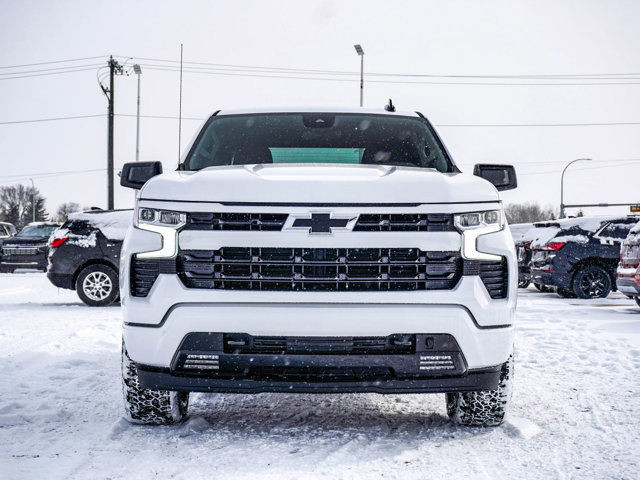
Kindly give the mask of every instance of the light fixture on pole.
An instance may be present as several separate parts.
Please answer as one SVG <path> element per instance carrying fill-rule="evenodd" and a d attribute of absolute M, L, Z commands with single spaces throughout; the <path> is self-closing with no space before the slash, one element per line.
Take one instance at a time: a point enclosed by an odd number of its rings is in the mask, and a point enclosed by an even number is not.
<path fill-rule="evenodd" d="M 560 218 L 565 218 L 565 214 L 564 193 L 564 176 L 566 171 L 568 167 L 574 163 L 581 161 L 590 161 L 593 159 L 587 158 L 580 158 L 572 161 L 567 164 L 564 168 L 562 172 L 561 179 L 561 188 L 560 211 Z"/>
<path fill-rule="evenodd" d="M 141 69 L 140 65 L 136 64 L 133 67 L 134 72 L 137 76 L 137 103 L 136 126 L 136 153 L 135 160 L 138 161 L 139 159 L 139 141 L 140 119 L 140 81 Z"/>
<path fill-rule="evenodd" d="M 357 53 L 360 57 L 360 64 L 361 62 L 360 69 L 360 107 L 364 106 L 363 105 L 363 64 L 364 52 L 362 46 L 358 44 L 357 43 L 354 47 Z"/>

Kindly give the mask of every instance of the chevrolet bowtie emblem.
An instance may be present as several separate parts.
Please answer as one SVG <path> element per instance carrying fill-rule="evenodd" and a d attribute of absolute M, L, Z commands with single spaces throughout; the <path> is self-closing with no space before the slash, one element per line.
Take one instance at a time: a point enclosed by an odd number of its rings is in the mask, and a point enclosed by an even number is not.
<path fill-rule="evenodd" d="M 347 228 L 349 222 L 354 218 L 333 218 L 330 213 L 313 213 L 310 218 L 296 218 L 291 227 L 294 228 L 309 228 L 309 234 L 331 234 L 333 228 Z"/>

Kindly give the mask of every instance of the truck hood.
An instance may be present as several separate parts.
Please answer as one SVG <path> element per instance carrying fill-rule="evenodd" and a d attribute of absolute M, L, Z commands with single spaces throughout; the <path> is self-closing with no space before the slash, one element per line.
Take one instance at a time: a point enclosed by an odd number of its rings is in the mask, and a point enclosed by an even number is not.
<path fill-rule="evenodd" d="M 307 165 L 281 164 L 210 167 L 196 172 L 178 171 L 170 172 L 151 178 L 140 191 L 140 200 L 164 200 L 197 202 L 288 203 L 398 203 L 422 204 L 427 203 L 464 203 L 498 201 L 499 197 L 496 188 L 485 180 L 475 176 L 459 173 L 444 174 L 432 169 L 386 166 L 362 165 L 333 165 L 321 164 Z"/>

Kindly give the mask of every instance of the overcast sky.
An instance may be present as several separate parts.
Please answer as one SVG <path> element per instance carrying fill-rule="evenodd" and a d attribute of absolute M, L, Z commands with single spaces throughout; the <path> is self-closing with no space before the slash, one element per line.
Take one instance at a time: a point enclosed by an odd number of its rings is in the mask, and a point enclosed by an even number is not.
<path fill-rule="evenodd" d="M 151 69 L 168 63 L 139 59 L 179 60 L 180 43 L 184 44 L 184 61 L 252 66 L 356 72 L 360 64 L 352 44 L 361 43 L 365 51 L 365 72 L 444 75 L 565 75 L 639 73 L 631 85 L 447 85 L 423 83 L 365 83 L 365 106 L 382 107 L 390 97 L 401 110 L 419 110 L 431 119 L 460 167 L 467 172 L 480 162 L 516 164 L 520 187 L 503 195 L 504 202 L 538 201 L 558 208 L 560 171 L 569 160 L 587 156 L 597 161 L 573 165 L 566 175 L 566 203 L 640 202 L 640 125 L 528 127 L 466 127 L 445 125 L 595 123 L 640 122 L 640 1 L 443 1 L 395 2 L 293 1 L 289 2 L 209 1 L 108 1 L 8 1 L 0 1 L 0 67 L 97 56 L 103 57 L 72 63 L 88 70 L 65 74 L 7 78 L 70 64 L 55 64 L 0 69 L 0 181 L 3 185 L 30 175 L 47 200 L 49 211 L 70 200 L 86 206 L 106 207 L 106 171 L 47 176 L 41 173 L 106 169 L 107 116 L 35 123 L 1 124 L 6 122 L 57 117 L 106 114 L 107 102 L 98 85 L 97 70 L 110 53 L 142 64 L 142 115 L 176 116 L 178 112 L 178 72 Z M 200 119 L 221 108 L 285 105 L 358 106 L 358 78 L 332 75 L 342 81 L 215 75 L 188 72 L 184 74 L 183 116 Z M 161 160 L 167 170 L 177 165 L 177 120 L 145 118 L 141 119 L 141 160 Z M 135 160 L 135 117 L 116 118 L 115 166 Z M 132 115 L 136 110 L 136 80 L 135 75 L 116 77 L 116 113 Z M 132 191 L 116 186 L 116 208 L 132 207 Z M 183 146 L 194 134 L 201 122 L 187 119 L 183 123 Z M 423 77 L 393 78 L 404 82 L 453 81 Z M 628 208 L 589 210 L 593 213 L 626 213 Z M 499 78 L 492 83 L 514 83 Z M 385 80 L 378 75 L 367 80 Z"/>

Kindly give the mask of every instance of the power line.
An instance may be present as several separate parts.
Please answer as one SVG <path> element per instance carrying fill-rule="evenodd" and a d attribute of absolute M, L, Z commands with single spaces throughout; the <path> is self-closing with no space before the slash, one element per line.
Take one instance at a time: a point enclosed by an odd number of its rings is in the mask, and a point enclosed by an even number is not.
<path fill-rule="evenodd" d="M 101 58 L 106 60 L 107 56 L 105 55 L 98 56 L 86 57 L 81 58 L 62 60 L 51 61 L 25 64 L 6 66 L 0 66 L 0 69 L 5 69 L 25 67 L 44 65 L 52 64 L 65 63 L 80 61 L 97 59 Z"/>
<path fill-rule="evenodd" d="M 605 126 L 619 126 L 640 125 L 640 122 L 600 122 L 598 123 L 544 123 L 496 124 L 436 124 L 436 127 L 448 127 L 481 128 L 487 127 L 492 128 L 529 127 L 572 127 Z M 103 117 L 107 114 L 91 114 L 84 115 L 35 119 L 0 122 L 0 125 L 29 123 L 55 121 L 99 117 Z M 178 120 L 179 116 L 149 115 L 140 115 L 141 118 Z M 183 120 L 204 121 L 207 117 L 182 117 Z M 136 114 L 115 114 L 115 116 L 122 117 L 136 117 Z"/>
<path fill-rule="evenodd" d="M 588 86 L 611 85 L 640 85 L 640 81 L 636 82 L 619 81 L 611 82 L 596 82 L 594 81 L 577 83 L 573 82 L 553 83 L 527 82 L 486 82 L 424 81 L 396 80 L 376 80 L 368 79 L 368 83 L 394 84 L 441 85 L 506 86 Z M 297 75 L 288 75 L 289 72 L 281 72 L 281 74 L 268 72 L 263 73 L 244 73 L 240 70 L 233 71 L 197 70 L 190 68 L 186 68 L 182 71 L 186 73 L 192 73 L 221 76 L 237 76 L 244 77 L 285 79 L 342 82 L 354 83 L 360 81 L 357 79 L 301 76 Z M 180 70 L 170 66 L 162 67 L 143 64 L 149 70 L 176 72 Z"/>
<path fill-rule="evenodd" d="M 4 77 L 0 78 L 0 81 L 5 80 L 19 79 L 23 78 L 36 77 L 54 75 L 60 74 L 80 72 L 92 70 L 95 70 L 95 66 L 90 68 L 72 69 L 70 70 L 53 72 L 33 74 L 24 75 L 18 76 Z"/>
<path fill-rule="evenodd" d="M 635 77 L 640 76 L 640 72 L 624 73 L 599 73 L 577 74 L 526 74 L 504 75 L 474 75 L 432 74 L 418 74 L 369 72 L 366 76 L 388 76 L 411 77 L 434 78 L 465 78 L 478 79 L 482 78 L 507 79 L 551 79 L 592 78 L 596 79 L 604 77 Z M 202 65 L 216 67 L 221 67 L 244 70 L 248 69 L 269 70 L 298 73 L 334 74 L 339 75 L 358 75 L 359 73 L 355 71 L 325 70 L 281 67 L 270 67 L 251 65 L 226 64 L 207 62 L 201 62 L 185 61 L 184 65 Z M 151 58 L 145 57 L 129 57 L 119 56 L 122 58 L 133 58 L 140 60 L 179 64 L 177 60 Z"/>
<path fill-rule="evenodd" d="M 640 125 L 640 122 L 602 122 L 598 123 L 548 123 L 544 124 L 542 123 L 520 124 L 437 124 L 436 127 L 487 127 L 491 128 L 514 127 L 573 127 L 596 126 L 607 126 L 630 125 Z"/>
<path fill-rule="evenodd" d="M 102 66 L 102 63 L 95 63 L 91 64 L 87 64 L 68 66 L 51 68 L 31 70 L 27 70 L 17 71 L 12 72 L 0 73 L 0 76 L 9 76 L 22 74 L 37 73 L 45 72 L 66 70 L 80 68 L 89 67 L 93 67 Z"/>
<path fill-rule="evenodd" d="M 46 118 L 25 120 L 9 121 L 0 122 L 0 125 L 29 123 L 42 122 L 77 119 L 99 117 L 103 117 L 107 114 L 91 114 L 89 115 L 70 116 L 64 117 L 60 117 Z"/>

